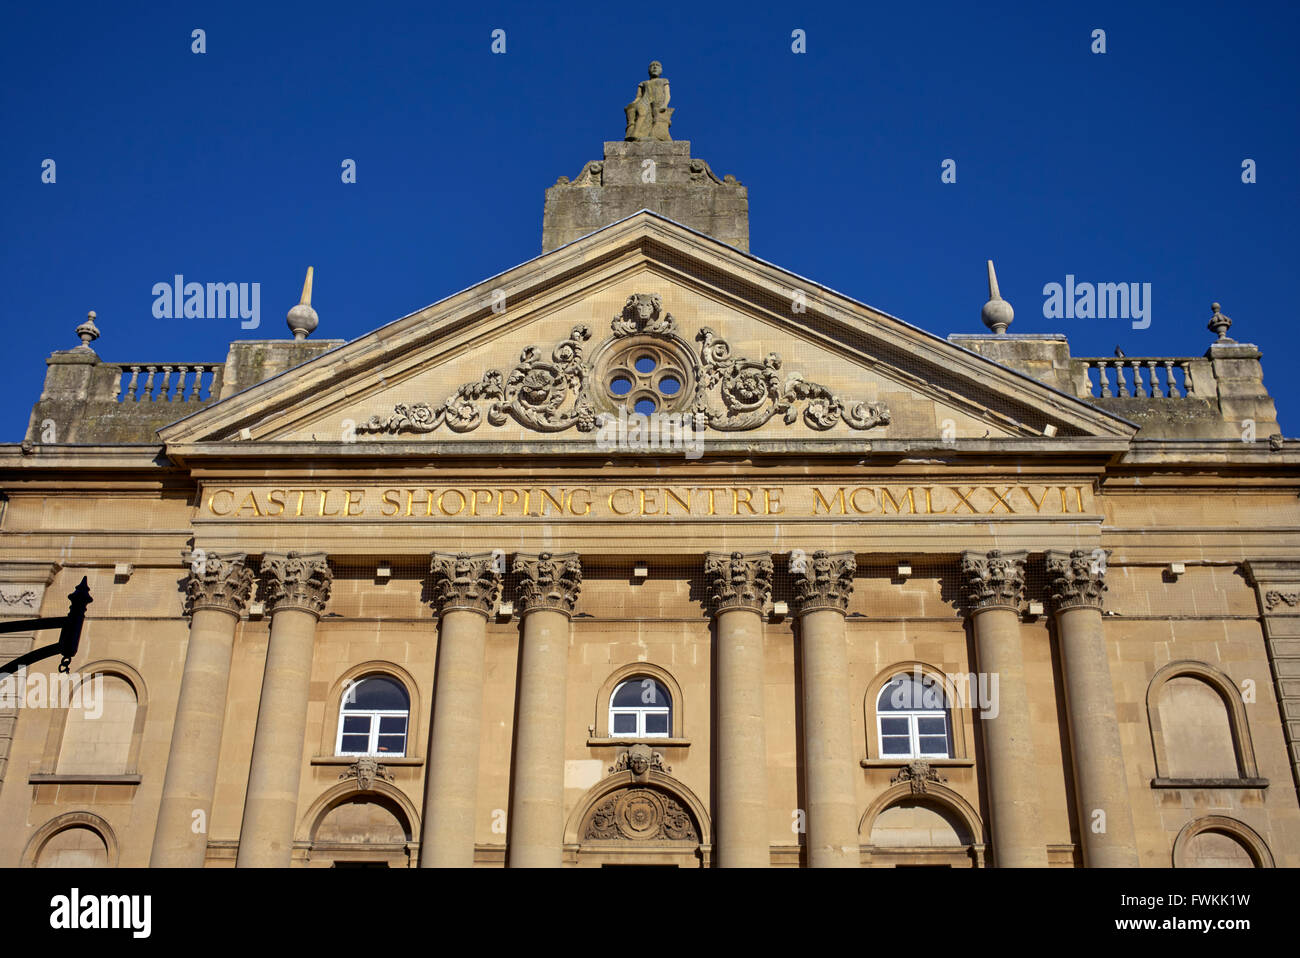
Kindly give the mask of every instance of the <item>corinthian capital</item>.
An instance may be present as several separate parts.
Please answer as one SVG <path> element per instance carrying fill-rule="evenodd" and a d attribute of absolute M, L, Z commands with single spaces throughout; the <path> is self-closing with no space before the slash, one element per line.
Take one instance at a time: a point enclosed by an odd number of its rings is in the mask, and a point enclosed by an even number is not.
<path fill-rule="evenodd" d="M 1109 550 L 1096 549 L 1092 550 L 1075 549 L 1067 552 L 1050 549 L 1046 554 L 1046 563 L 1051 582 L 1051 596 L 1058 611 L 1075 607 L 1091 607 L 1100 609 L 1104 603 L 1102 595 L 1107 589 L 1104 579 Z"/>
<path fill-rule="evenodd" d="M 512 570 L 518 576 L 517 595 L 521 614 L 540 609 L 551 610 L 573 615 L 581 588 L 582 574 L 580 556 L 573 552 L 557 555 L 545 551 L 536 556 L 516 555 Z"/>
<path fill-rule="evenodd" d="M 773 563 L 769 553 L 753 553 L 747 555 L 737 551 L 727 554 L 710 552 L 705 555 L 705 573 L 709 586 L 711 611 L 715 614 L 734 608 L 743 608 L 761 612 L 770 597 L 773 572 Z"/>
<path fill-rule="evenodd" d="M 246 553 L 211 553 L 197 550 L 186 557 L 191 569 L 186 584 L 186 595 L 190 614 L 204 608 L 219 609 L 238 616 L 243 613 L 251 596 L 254 574 L 246 565 Z"/>
<path fill-rule="evenodd" d="M 472 554 L 463 552 L 455 554 L 434 552 L 431 561 L 431 572 L 433 576 L 436 601 L 440 611 L 467 610 L 490 616 L 495 609 L 500 596 L 504 558 L 501 552 Z"/>
<path fill-rule="evenodd" d="M 799 613 L 826 609 L 845 612 L 852 592 L 856 561 L 854 554 L 848 551 L 832 554 L 824 550 L 817 550 L 809 561 L 804 557 L 801 568 L 792 560 L 790 571 L 795 574 L 795 603 Z"/>
<path fill-rule="evenodd" d="M 263 556 L 262 569 L 266 582 L 266 595 L 269 609 L 273 612 L 283 608 L 289 608 L 309 612 L 319 617 L 329 599 L 333 576 L 324 552 L 307 554 L 292 551 L 287 554 L 267 553 Z"/>
<path fill-rule="evenodd" d="M 991 550 L 985 554 L 971 551 L 963 552 L 961 558 L 961 572 L 967 577 L 969 589 L 967 597 L 971 612 L 991 608 L 1009 608 L 1017 611 L 1023 597 L 1024 587 L 1024 563 L 1028 553 L 1021 551 L 1005 553 L 999 550 Z"/>

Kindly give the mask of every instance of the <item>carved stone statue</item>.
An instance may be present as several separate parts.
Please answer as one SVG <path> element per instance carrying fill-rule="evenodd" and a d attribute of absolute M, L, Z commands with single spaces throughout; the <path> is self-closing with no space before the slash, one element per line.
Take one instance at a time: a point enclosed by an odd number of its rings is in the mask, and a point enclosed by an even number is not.
<path fill-rule="evenodd" d="M 662 66 L 657 60 L 649 64 L 649 79 L 639 84 L 636 99 L 625 108 L 627 123 L 625 140 L 630 141 L 654 140 L 659 141 L 671 141 L 669 130 L 674 109 L 668 107 L 670 96 L 669 81 L 662 76 Z"/>

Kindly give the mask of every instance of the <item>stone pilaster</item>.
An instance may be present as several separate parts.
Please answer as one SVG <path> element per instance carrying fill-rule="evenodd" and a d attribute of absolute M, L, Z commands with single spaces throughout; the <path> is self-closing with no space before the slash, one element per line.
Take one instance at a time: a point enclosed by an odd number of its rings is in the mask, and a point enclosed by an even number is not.
<path fill-rule="evenodd" d="M 764 692 L 765 673 L 762 610 L 770 598 L 773 567 L 770 553 L 708 553 L 705 558 L 705 572 L 709 587 L 710 608 L 716 620 L 717 666 L 717 725 L 715 745 L 717 792 L 716 804 L 718 861 L 719 867 L 766 867 L 770 865 L 770 838 L 767 811 L 767 763 L 765 743 Z"/>
<path fill-rule="evenodd" d="M 519 576 L 517 596 L 523 625 L 523 648 L 519 681 L 517 728 L 508 856 L 509 867 L 558 867 L 562 862 L 565 714 L 570 622 L 581 589 L 581 562 L 576 552 L 559 555 L 543 553 L 536 556 L 516 556 L 512 570 Z"/>
<path fill-rule="evenodd" d="M 472 867 L 474 859 L 477 795 L 487 619 L 495 611 L 500 596 L 504 558 L 502 554 L 433 553 L 431 571 L 439 614 L 437 668 L 430 737 L 420 856 L 420 867 Z"/>
<path fill-rule="evenodd" d="M 1047 853 L 1043 835 L 1031 722 L 1021 646 L 1018 609 L 1023 598 L 1025 551 L 1006 553 L 994 549 L 987 553 L 963 552 L 960 567 L 969 584 L 968 603 L 980 672 L 998 675 L 998 697 L 996 717 L 983 719 L 986 778 L 990 803 L 995 866 L 1000 867 L 1047 867 Z"/>
<path fill-rule="evenodd" d="M 800 568 L 790 567 L 795 576 L 795 602 L 799 617 L 799 636 L 802 655 L 803 743 L 806 790 L 807 856 L 810 867 L 858 867 L 860 863 L 855 757 L 853 748 L 845 622 L 848 602 L 852 592 L 856 561 L 851 551 L 832 554 L 820 549 Z"/>
<path fill-rule="evenodd" d="M 28 619 L 40 617 L 45 591 L 53 580 L 59 566 L 51 562 L 0 562 L 0 619 L 11 620 L 17 618 Z M 23 710 L 17 706 L 17 696 L 25 694 L 23 675 L 0 676 L 0 703 L 11 704 L 16 707 L 0 707 L 0 787 L 4 781 L 9 754 L 19 717 Z M 57 639 L 55 632 L 40 638 L 33 632 L 23 632 L 0 634 L 0 662 L 7 662 L 32 651 L 37 642 L 48 645 Z M 66 615 L 68 610 L 66 605 L 50 614 L 55 617 Z"/>
<path fill-rule="evenodd" d="M 190 571 L 185 588 L 191 625 L 150 862 L 153 867 L 203 867 L 207 843 L 207 825 L 211 817 L 236 628 L 252 594 L 253 578 L 244 553 L 198 553 L 188 556 Z"/>
<path fill-rule="evenodd" d="M 1248 560 L 1243 564 L 1248 580 L 1257 592 L 1263 631 L 1295 784 L 1300 790 L 1300 560 Z"/>
<path fill-rule="evenodd" d="M 325 553 L 303 554 L 291 551 L 288 555 L 267 553 L 262 562 L 266 594 L 271 613 L 271 627 L 237 859 L 238 867 L 288 867 L 291 859 L 304 745 L 315 627 L 328 601 L 333 578 Z"/>
<path fill-rule="evenodd" d="M 1139 863 L 1112 682 L 1101 621 L 1107 551 L 1047 551 L 1046 560 L 1054 604 L 1057 638 L 1061 659 L 1083 858 L 1086 867 L 1137 867 Z"/>

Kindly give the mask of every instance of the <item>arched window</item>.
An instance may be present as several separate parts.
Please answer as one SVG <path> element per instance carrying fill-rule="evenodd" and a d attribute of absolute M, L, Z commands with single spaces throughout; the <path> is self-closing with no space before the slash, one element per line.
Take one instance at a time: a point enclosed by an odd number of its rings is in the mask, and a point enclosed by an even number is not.
<path fill-rule="evenodd" d="M 340 716 L 336 755 L 382 755 L 405 756 L 410 707 L 408 693 L 401 683 L 387 675 L 371 675 L 362 678 L 351 685 L 343 695 Z"/>
<path fill-rule="evenodd" d="M 669 737 L 672 729 L 672 700 L 664 685 L 650 677 L 636 676 L 620 683 L 614 690 L 610 699 L 609 731 L 611 737 L 623 736 L 640 738 Z"/>
<path fill-rule="evenodd" d="M 136 729 L 138 700 L 135 688 L 121 675 L 109 673 L 97 673 L 87 677 L 77 690 L 76 704 L 68 708 L 55 771 L 59 774 L 121 775 L 132 772 L 132 747 Z"/>
<path fill-rule="evenodd" d="M 950 703 L 938 681 L 928 675 L 903 674 L 894 676 L 882 689 L 877 700 L 877 725 L 880 758 L 949 758 L 952 754 L 952 731 L 949 713 Z"/>

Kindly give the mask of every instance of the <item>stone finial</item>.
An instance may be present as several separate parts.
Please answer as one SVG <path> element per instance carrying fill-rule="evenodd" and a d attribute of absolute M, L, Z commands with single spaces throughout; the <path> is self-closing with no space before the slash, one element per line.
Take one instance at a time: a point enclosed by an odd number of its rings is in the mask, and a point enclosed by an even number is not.
<path fill-rule="evenodd" d="M 1206 328 L 1217 334 L 1218 342 L 1234 342 L 1227 336 L 1227 332 L 1233 321 L 1226 315 L 1221 313 L 1219 302 L 1211 303 L 1212 316 Z"/>
<path fill-rule="evenodd" d="M 989 299 L 983 307 L 981 314 L 983 323 L 995 334 L 1004 334 L 1014 317 L 1014 311 L 1011 305 L 1001 298 L 993 261 L 988 259 L 987 266 L 989 293 Z"/>
<path fill-rule="evenodd" d="M 99 338 L 100 332 L 95 324 L 96 312 L 92 310 L 88 312 L 86 321 L 78 325 L 75 330 L 76 335 L 81 339 L 81 347 L 90 348 L 90 343 Z"/>
<path fill-rule="evenodd" d="M 1103 603 L 1102 593 L 1106 591 L 1105 576 L 1106 561 L 1110 554 L 1109 550 L 1090 550 L 1077 549 L 1067 552 L 1050 549 L 1046 554 L 1046 564 L 1051 584 L 1051 597 L 1058 610 L 1079 607 L 1091 607 L 1100 609 Z"/>
<path fill-rule="evenodd" d="M 562 612 L 567 615 L 573 615 L 580 592 L 582 575 L 580 556 L 573 552 L 556 556 L 548 551 L 533 557 L 517 554 L 511 571 L 520 577 L 517 587 L 517 597 L 521 614 L 540 609 Z"/>
<path fill-rule="evenodd" d="M 213 608 L 229 612 L 237 616 L 243 613 L 251 596 L 254 578 L 251 570 L 246 566 L 246 553 L 216 553 L 196 552 L 187 556 L 190 572 L 186 584 L 188 611 L 192 614 L 200 609 Z"/>
<path fill-rule="evenodd" d="M 282 608 L 291 608 L 311 613 L 319 617 L 329 599 L 333 575 L 324 552 L 307 554 L 291 551 L 287 554 L 265 553 L 261 564 L 266 580 L 266 593 L 268 605 L 272 612 Z"/>
<path fill-rule="evenodd" d="M 796 568 L 792 559 L 790 571 L 795 574 L 795 606 L 800 613 L 824 609 L 845 612 L 852 592 L 856 561 L 853 552 L 843 552 L 832 554 L 824 550 L 817 550 L 810 561 L 805 559 L 801 568 Z"/>
<path fill-rule="evenodd" d="M 769 553 L 755 553 L 747 555 L 737 551 L 727 554 L 710 552 L 705 555 L 705 574 L 709 584 L 709 602 L 714 615 L 732 608 L 741 608 L 761 612 L 771 595 L 773 564 Z"/>
<path fill-rule="evenodd" d="M 456 610 L 468 610 L 491 616 L 500 597 L 504 557 L 502 553 L 488 553 L 472 554 L 461 552 L 456 554 L 434 553 L 431 558 L 431 570 L 434 580 L 436 602 L 441 612 Z"/>
<path fill-rule="evenodd" d="M 1023 597 L 1024 587 L 1024 563 L 1028 554 L 1024 551 L 1005 553 L 999 550 L 992 550 L 986 553 L 968 551 L 961 554 L 961 572 L 968 578 L 969 591 L 967 597 L 971 612 L 992 608 L 1008 608 L 1017 611 Z"/>
<path fill-rule="evenodd" d="M 653 61 L 648 67 L 649 78 L 639 84 L 636 99 L 625 108 L 627 124 L 625 135 L 626 141 L 671 141 L 669 129 L 674 108 L 667 107 L 670 98 L 669 81 L 662 76 L 662 66 L 659 61 Z"/>
<path fill-rule="evenodd" d="M 300 303 L 289 310 L 286 321 L 296 341 L 303 341 L 318 327 L 318 313 L 311 306 L 312 287 L 314 269 L 308 266 Z"/>

